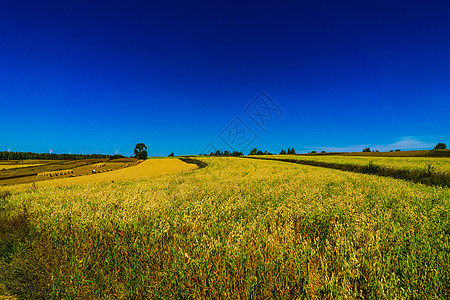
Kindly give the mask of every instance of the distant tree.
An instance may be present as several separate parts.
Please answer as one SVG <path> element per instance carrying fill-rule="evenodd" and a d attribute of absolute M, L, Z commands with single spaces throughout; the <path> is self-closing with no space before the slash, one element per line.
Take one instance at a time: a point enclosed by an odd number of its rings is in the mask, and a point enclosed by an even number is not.
<path fill-rule="evenodd" d="M 379 152 L 379 150 L 375 150 L 375 152 Z"/>
<path fill-rule="evenodd" d="M 147 150 L 147 146 L 146 145 L 142 143 L 137 143 L 134 150 L 135 158 L 139 159 L 143 159 L 143 160 L 147 158 L 148 154 L 146 150 Z"/>
<path fill-rule="evenodd" d="M 257 150 L 258 149 L 254 148 L 250 151 L 250 155 L 256 155 L 257 154 Z"/>
<path fill-rule="evenodd" d="M 315 151 L 311 151 L 312 154 L 314 154 L 318 152 L 314 150 Z"/>
<path fill-rule="evenodd" d="M 260 150 L 258 150 L 256 154 L 259 155 L 263 155 L 264 153 Z"/>
<path fill-rule="evenodd" d="M 287 154 L 296 154 L 295 149 L 293 148 L 288 148 Z"/>
<path fill-rule="evenodd" d="M 397 152 L 402 151 L 399 149 L 394 150 Z"/>
<path fill-rule="evenodd" d="M 324 150 L 320 152 L 323 154 L 327 152 Z"/>
<path fill-rule="evenodd" d="M 392 150 L 390 150 L 390 152 L 395 152 Z"/>
<path fill-rule="evenodd" d="M 434 150 L 443 150 L 447 149 L 447 145 L 444 143 L 438 143 L 434 148 Z"/>
<path fill-rule="evenodd" d="M 174 155 L 173 151 L 172 153 L 167 156 L 172 157 L 174 156 Z"/>
<path fill-rule="evenodd" d="M 280 154 L 286 154 L 286 152 L 283 148 L 280 152 Z"/>
<path fill-rule="evenodd" d="M 244 154 L 242 152 L 234 151 L 231 153 L 231 156 L 238 157 L 238 156 L 242 156 Z"/>
<path fill-rule="evenodd" d="M 370 147 L 366 147 L 368 148 L 365 148 L 361 151 L 364 152 L 371 152 L 371 151 Z"/>

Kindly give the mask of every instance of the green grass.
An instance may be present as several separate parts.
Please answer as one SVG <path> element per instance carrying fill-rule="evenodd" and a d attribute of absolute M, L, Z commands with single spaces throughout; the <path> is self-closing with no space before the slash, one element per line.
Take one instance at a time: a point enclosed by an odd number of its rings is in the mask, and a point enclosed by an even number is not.
<path fill-rule="evenodd" d="M 71 299 L 75 298 L 128 299 L 160 298 L 164 299 L 247 298 L 327 298 L 332 299 L 379 298 L 423 299 L 450 298 L 450 189 L 421 185 L 394 179 L 273 161 L 250 160 L 235 158 L 198 158 L 209 166 L 189 173 L 165 176 L 149 180 L 30 190 L 0 197 L 0 284 L 9 294 L 25 299 L 40 298 Z"/>

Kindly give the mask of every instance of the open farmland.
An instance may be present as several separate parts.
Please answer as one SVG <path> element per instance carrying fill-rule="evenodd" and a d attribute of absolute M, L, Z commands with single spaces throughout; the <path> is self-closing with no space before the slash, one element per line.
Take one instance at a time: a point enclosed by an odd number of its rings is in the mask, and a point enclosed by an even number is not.
<path fill-rule="evenodd" d="M 0 164 L 0 170 L 13 169 L 19 168 L 23 168 L 37 166 L 40 164 L 19 164 L 21 165 L 15 164 L 12 165 L 8 164 Z"/>
<path fill-rule="evenodd" d="M 362 173 L 372 174 L 410 180 L 430 184 L 450 186 L 450 158 L 424 157 L 390 157 L 368 156 L 353 156 L 331 155 L 255 155 L 250 158 L 277 160 L 331 168 Z"/>
<path fill-rule="evenodd" d="M 150 159 L 138 164 L 134 161 L 132 165 L 127 165 L 127 167 L 104 173 L 89 174 L 84 176 L 59 178 L 52 180 L 45 180 L 33 184 L 33 189 L 44 187 L 61 187 L 79 184 L 80 185 L 103 182 L 112 182 L 116 181 L 120 182 L 127 181 L 143 180 L 163 175 L 189 171 L 197 168 L 196 164 L 187 164 L 177 159 Z M 21 190 L 30 188 L 31 184 L 21 184 L 8 187 L 9 190 Z"/>
<path fill-rule="evenodd" d="M 7 170 L 21 168 L 33 167 L 45 164 L 51 163 L 51 161 L 35 160 L 25 160 L 8 161 L 10 160 L 2 161 L 0 159 L 0 171 L 3 170 Z"/>
<path fill-rule="evenodd" d="M 84 182 L 79 184 L 2 192 L 0 208 L 0 293 L 26 298 L 96 298 L 119 299 L 155 298 L 171 299 L 190 298 L 196 299 L 291 298 L 376 298 L 450 298 L 450 192 L 448 188 L 422 185 L 396 179 L 275 161 L 235 158 L 198 158 L 209 166 L 190 172 L 159 176 L 137 181 L 130 174 L 129 181 Z M 152 159 L 143 163 L 125 170 L 151 165 Z M 113 172 L 84 177 L 107 176 Z M 47 181 L 55 183 L 66 179 Z"/>
<path fill-rule="evenodd" d="M 309 155 L 259 155 L 250 157 L 256 157 L 282 159 L 305 160 L 332 163 L 345 164 L 368 165 L 370 162 L 376 165 L 398 169 L 421 170 L 427 170 L 431 164 L 437 172 L 446 172 L 450 171 L 450 158 L 419 157 L 391 157 L 369 156 L 354 156 L 332 155 L 315 155 L 317 156 Z"/>
<path fill-rule="evenodd" d="M 5 186 L 30 183 L 39 182 L 44 180 L 73 177 L 89 175 L 93 173 L 93 169 L 97 173 L 109 172 L 132 166 L 138 164 L 138 159 L 126 159 L 113 160 L 101 159 L 62 160 L 57 160 L 39 161 L 30 161 L 29 164 L 27 160 L 12 162 L 8 161 L 3 164 L 0 163 L 0 186 Z M 2 170 L 2 165 L 8 166 L 9 167 Z"/>
<path fill-rule="evenodd" d="M 344 156 L 361 156 L 384 157 L 446 157 L 450 157 L 450 149 L 442 149 L 440 150 L 421 150 L 403 151 L 381 152 L 345 152 L 338 154 Z M 309 155 L 324 155 L 322 154 L 316 153 L 318 154 L 306 154 Z M 329 154 L 328 152 L 324 154 Z"/>

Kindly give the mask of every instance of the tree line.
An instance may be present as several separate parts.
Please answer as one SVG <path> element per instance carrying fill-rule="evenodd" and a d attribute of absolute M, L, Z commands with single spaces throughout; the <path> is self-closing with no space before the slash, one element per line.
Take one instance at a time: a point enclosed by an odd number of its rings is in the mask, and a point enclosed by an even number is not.
<path fill-rule="evenodd" d="M 31 159 L 54 160 L 70 160 L 91 159 L 95 159 L 104 158 L 111 159 L 124 158 L 124 155 L 91 154 L 67 154 L 45 153 L 19 152 L 4 151 L 0 151 L 0 160 L 22 160 Z"/>
<path fill-rule="evenodd" d="M 266 151 L 258 150 L 257 148 L 253 148 L 250 152 L 249 155 L 273 155 L 273 153 Z M 296 152 L 294 148 L 289 148 L 286 150 L 282 149 L 279 154 L 296 154 Z"/>
<path fill-rule="evenodd" d="M 215 152 L 210 152 L 210 154 L 203 154 L 203 156 L 229 156 L 238 157 L 243 155 L 243 153 L 238 151 L 234 151 L 232 152 L 227 150 L 223 151 L 218 150 Z M 202 155 L 201 153 L 200 155 Z"/>

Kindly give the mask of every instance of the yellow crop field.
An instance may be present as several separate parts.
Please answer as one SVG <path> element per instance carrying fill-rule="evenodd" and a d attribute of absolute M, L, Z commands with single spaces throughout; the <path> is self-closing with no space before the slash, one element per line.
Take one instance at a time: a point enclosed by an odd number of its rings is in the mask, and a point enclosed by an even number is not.
<path fill-rule="evenodd" d="M 193 168 L 176 159 L 151 159 L 132 167 L 108 173 L 48 181 L 48 188 L 29 188 L 0 194 L 0 292 L 22 298 L 143 299 L 391 299 L 449 299 L 450 292 L 450 192 L 448 188 L 424 185 L 396 179 L 282 162 L 239 158 L 200 157 L 208 165 L 204 168 L 182 173 Z"/>
<path fill-rule="evenodd" d="M 130 181 L 148 179 L 158 176 L 188 171 L 196 169 L 198 167 L 193 164 L 187 164 L 177 159 L 149 159 L 137 165 L 109 172 L 82 176 L 56 179 L 52 180 L 40 181 L 34 184 L 37 187 L 60 187 L 77 184 L 87 184 L 100 182 L 123 181 Z M 11 189 L 26 189 L 30 187 L 30 184 L 19 184 L 8 188 Z M 48 173 L 55 173 L 53 172 L 45 172 Z"/>
<path fill-rule="evenodd" d="M 284 162 L 323 167 L 359 173 L 390 177 L 400 179 L 409 180 L 413 182 L 450 187 L 450 158 L 406 157 L 379 157 L 318 155 L 253 155 L 249 157 L 255 159 L 279 160 Z"/>
<path fill-rule="evenodd" d="M 4 164 L 0 164 L 0 170 L 4 169 L 8 169 L 23 168 L 28 167 L 42 165 L 40 164 L 10 164 L 12 165 Z"/>
<path fill-rule="evenodd" d="M 450 172 L 450 158 L 422 157 L 391 157 L 369 156 L 354 156 L 332 155 L 258 155 L 252 157 L 265 157 L 270 158 L 291 159 L 302 160 L 317 161 L 331 163 L 356 164 L 357 165 L 367 165 L 371 162 L 376 165 L 401 169 L 419 169 L 426 170 L 430 164 L 435 168 L 436 171 L 443 172 Z"/>

